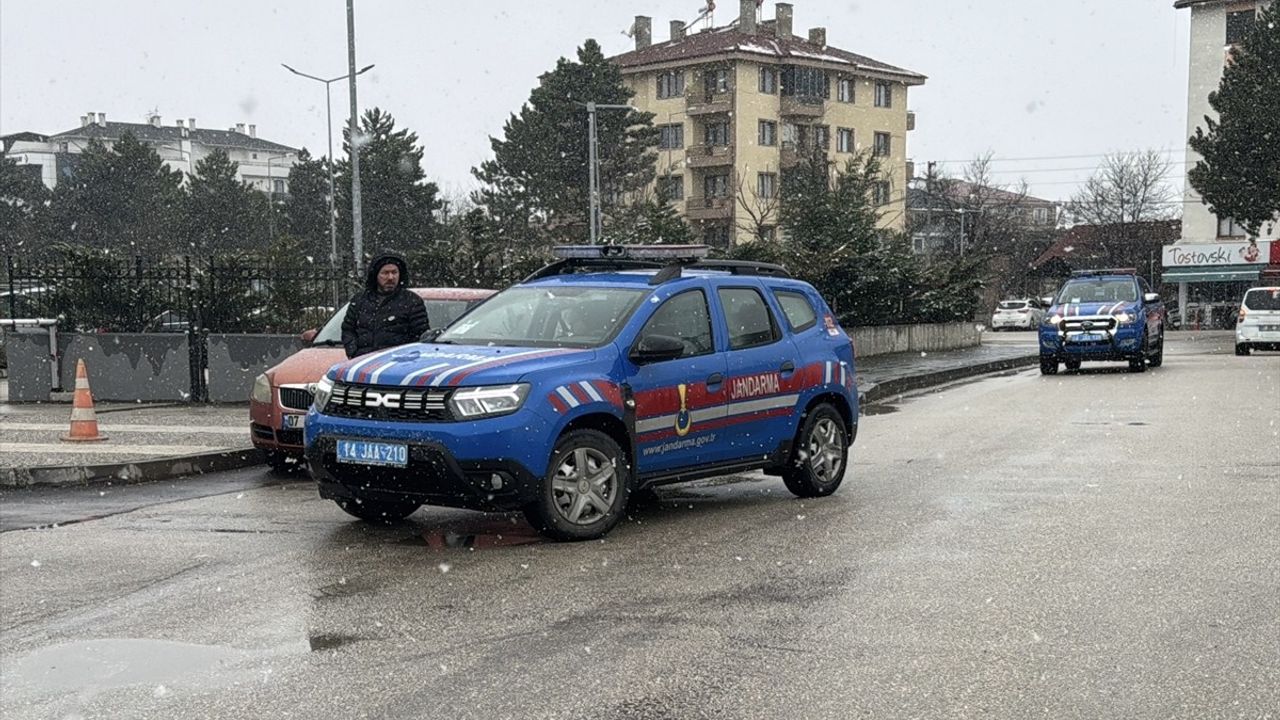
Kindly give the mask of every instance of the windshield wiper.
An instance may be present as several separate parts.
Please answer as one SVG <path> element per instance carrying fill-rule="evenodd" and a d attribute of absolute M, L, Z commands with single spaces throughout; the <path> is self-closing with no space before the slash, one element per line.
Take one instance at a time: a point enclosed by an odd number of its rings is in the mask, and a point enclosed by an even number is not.
<path fill-rule="evenodd" d="M 316 347 L 330 347 L 341 346 L 342 344 L 340 340 L 326 340 L 322 341 L 313 341 L 312 345 Z"/>

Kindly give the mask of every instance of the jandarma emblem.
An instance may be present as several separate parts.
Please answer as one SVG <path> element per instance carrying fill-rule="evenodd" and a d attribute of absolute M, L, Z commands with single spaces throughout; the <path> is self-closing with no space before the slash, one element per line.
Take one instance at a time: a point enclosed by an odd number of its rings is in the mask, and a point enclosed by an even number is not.
<path fill-rule="evenodd" d="M 677 435 L 682 437 L 688 434 L 691 428 L 692 423 L 691 414 L 688 409 L 687 402 L 687 386 L 684 384 L 679 384 L 678 390 L 680 401 L 680 409 L 676 416 L 674 429 Z"/>

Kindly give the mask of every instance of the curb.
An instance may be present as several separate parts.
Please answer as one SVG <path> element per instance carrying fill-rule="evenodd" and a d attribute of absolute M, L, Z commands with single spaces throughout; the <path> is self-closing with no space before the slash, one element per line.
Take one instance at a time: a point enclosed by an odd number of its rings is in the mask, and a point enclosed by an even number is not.
<path fill-rule="evenodd" d="M 264 462 L 263 452 L 253 447 L 191 455 L 170 457 L 151 460 L 86 466 L 53 466 L 0 469 L 0 486 L 21 487 L 37 485 L 48 486 L 86 485 L 111 483 L 130 484 L 168 480 L 187 475 L 217 472 L 253 466 Z"/>
<path fill-rule="evenodd" d="M 1036 365 L 1039 360 L 1038 353 L 1019 357 L 1000 359 L 976 365 L 939 371 L 895 379 L 872 385 L 859 393 L 860 402 L 864 404 L 874 404 L 910 392 L 937 386 L 968 378 L 1006 370 Z"/>

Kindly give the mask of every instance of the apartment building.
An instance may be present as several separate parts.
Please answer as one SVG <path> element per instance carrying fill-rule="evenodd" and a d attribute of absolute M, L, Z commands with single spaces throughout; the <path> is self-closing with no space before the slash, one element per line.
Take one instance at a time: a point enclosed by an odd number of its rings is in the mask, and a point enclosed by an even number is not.
<path fill-rule="evenodd" d="M 294 148 L 260 138 L 255 125 L 238 124 L 226 130 L 197 128 L 195 118 L 179 119 L 172 125 L 164 125 L 161 116 L 153 113 L 142 123 L 108 121 L 105 113 L 89 113 L 80 117 L 79 124 L 72 129 L 51 135 L 29 132 L 18 133 L 3 137 L 3 152 L 52 190 L 62 178 L 73 175 L 80 155 L 91 140 L 96 139 L 109 147 L 127 132 L 140 141 L 153 147 L 170 169 L 182 171 L 185 178 L 199 161 L 217 149 L 225 151 L 238 166 L 240 180 L 265 193 L 282 194 L 288 193 L 288 177 L 299 151 Z"/>
<path fill-rule="evenodd" d="M 631 104 L 653 114 L 661 132 L 657 172 L 659 184 L 706 243 L 722 246 L 776 236 L 781 170 L 818 151 L 838 167 L 866 149 L 880 157 L 886 174 L 873 199 L 883 207 L 882 228 L 900 230 L 906 225 L 907 135 L 914 127 L 914 114 L 908 110 L 908 88 L 925 84 L 925 76 L 829 45 L 826 28 L 814 27 L 802 38 L 794 34 L 794 11 L 791 3 L 776 3 L 774 20 L 760 19 L 760 0 L 740 0 L 737 19 L 725 26 L 695 30 L 679 20 L 670 22 L 670 39 L 654 44 L 651 18 L 637 15 L 633 32 L 636 49 L 613 58 L 635 96 Z"/>
<path fill-rule="evenodd" d="M 1199 313 L 1202 326 L 1222 326 L 1228 323 L 1245 289 L 1261 280 L 1272 282 L 1280 281 L 1280 219 L 1263 225 L 1257 237 L 1250 237 L 1232 218 L 1215 216 L 1189 182 L 1185 185 L 1181 236 L 1178 242 L 1164 248 L 1164 283 L 1177 283 L 1179 304 L 1186 319 Z M 1175 0 L 1174 8 L 1191 12 L 1186 137 L 1193 136 L 1197 128 L 1205 126 L 1204 117 L 1217 117 L 1209 102 L 1209 94 L 1217 90 L 1232 49 L 1251 28 L 1261 8 L 1269 4 L 1268 0 Z M 1202 158 L 1187 145 L 1185 152 L 1186 168 L 1192 167 Z"/>

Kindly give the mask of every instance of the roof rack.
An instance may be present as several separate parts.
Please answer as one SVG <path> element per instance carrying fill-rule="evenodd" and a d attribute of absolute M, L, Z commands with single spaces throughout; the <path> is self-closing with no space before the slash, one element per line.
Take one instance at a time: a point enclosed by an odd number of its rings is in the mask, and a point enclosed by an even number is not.
<path fill-rule="evenodd" d="M 553 254 L 560 259 L 547 265 L 525 278 L 524 282 L 581 272 L 600 272 L 634 270 L 659 270 L 650 280 L 650 285 L 660 285 L 680 277 L 685 269 L 721 271 L 733 274 L 791 278 L 789 271 L 783 266 L 769 263 L 731 260 L 706 260 L 709 247 L 705 245 L 575 245 L 554 247 Z"/>
<path fill-rule="evenodd" d="M 1095 275 L 1137 275 L 1137 268 L 1103 268 L 1101 269 L 1092 269 L 1076 270 L 1071 273 L 1072 277 L 1088 276 Z"/>

